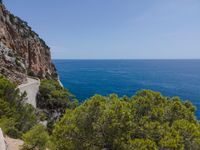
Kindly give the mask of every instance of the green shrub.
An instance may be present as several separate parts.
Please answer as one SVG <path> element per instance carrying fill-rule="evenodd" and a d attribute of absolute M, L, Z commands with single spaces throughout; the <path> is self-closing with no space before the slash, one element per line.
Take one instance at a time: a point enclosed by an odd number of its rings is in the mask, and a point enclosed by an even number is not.
<path fill-rule="evenodd" d="M 136 150 L 154 150 L 159 149 L 176 150 L 187 149 L 198 150 L 200 147 L 200 125 L 194 114 L 195 110 L 194 106 L 188 102 L 183 102 L 177 97 L 170 98 L 163 96 L 159 93 L 146 90 L 145 91 L 141 91 L 131 98 L 120 98 L 115 95 L 111 95 L 107 97 L 97 95 L 91 98 L 75 109 L 73 110 L 67 110 L 63 118 L 57 123 L 53 132 L 54 143 L 58 150 L 75 150 L 79 149 L 98 150 L 104 149 L 125 150 L 133 149 Z"/>
<path fill-rule="evenodd" d="M 55 121 L 59 119 L 65 112 L 66 108 L 68 108 L 72 109 L 76 107 L 78 103 L 77 101 L 71 93 L 60 85 L 58 81 L 52 80 L 46 80 L 46 79 L 41 81 L 41 86 L 40 84 L 39 92 L 37 100 L 37 107 L 43 110 L 45 110 L 46 115 L 47 113 L 48 124 L 48 128 L 51 130 Z M 57 114 L 57 116 L 54 115 Z"/>
<path fill-rule="evenodd" d="M 24 103 L 24 98 L 25 100 L 26 93 L 20 94 L 19 90 L 17 89 L 15 84 L 12 83 L 8 80 L 2 77 L 0 77 L 0 126 L 6 134 L 14 138 L 22 137 L 21 136 L 21 134 L 27 132 L 33 126 L 37 123 L 37 119 L 35 114 L 35 110 L 31 105 L 27 104 Z"/>
<path fill-rule="evenodd" d="M 6 133 L 8 136 L 16 139 L 19 138 L 21 138 L 22 134 L 19 130 L 14 127 L 12 128 L 10 128 Z"/>
<path fill-rule="evenodd" d="M 15 113 L 15 109 L 13 109 L 11 105 L 9 105 L 11 104 L 6 101 L 0 99 L 0 118 L 5 117 L 13 117 L 11 116 Z"/>
<path fill-rule="evenodd" d="M 47 146 L 48 140 L 49 142 L 49 137 L 47 131 L 46 131 L 44 126 L 40 125 L 35 125 L 37 126 L 34 126 L 31 130 L 24 134 L 23 134 L 22 138 L 24 142 L 23 148 L 21 149 L 26 150 L 45 150 Z"/>
<path fill-rule="evenodd" d="M 1 118 L 0 121 L 0 126 L 6 135 L 7 135 L 14 138 L 19 138 L 21 136 L 21 132 L 18 130 L 17 130 L 15 126 L 16 126 L 16 120 L 13 118 Z"/>
<path fill-rule="evenodd" d="M 12 83 L 8 80 L 3 77 L 0 76 L 0 99 L 5 100 L 10 103 L 12 104 L 16 102 L 19 97 L 19 92 L 20 91 L 16 90 L 16 85 Z"/>
<path fill-rule="evenodd" d="M 143 139 L 133 139 L 135 140 L 131 140 L 129 144 L 127 145 L 126 149 L 129 150 L 158 150 L 157 146 L 156 148 L 156 143 L 148 139 L 147 140 Z"/>

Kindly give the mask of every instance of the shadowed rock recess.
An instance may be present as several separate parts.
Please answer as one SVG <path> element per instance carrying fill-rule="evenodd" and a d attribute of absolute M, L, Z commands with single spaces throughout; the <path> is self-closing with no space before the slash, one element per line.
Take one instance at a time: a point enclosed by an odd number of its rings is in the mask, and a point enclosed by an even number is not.
<path fill-rule="evenodd" d="M 26 22 L 15 16 L 8 11 L 3 4 L 0 3 L 0 73 L 16 83 L 19 84 L 26 82 L 26 76 L 28 75 L 37 77 L 41 78 L 57 78 L 57 75 L 55 67 L 52 63 L 50 49 L 40 37 L 28 26 Z"/>

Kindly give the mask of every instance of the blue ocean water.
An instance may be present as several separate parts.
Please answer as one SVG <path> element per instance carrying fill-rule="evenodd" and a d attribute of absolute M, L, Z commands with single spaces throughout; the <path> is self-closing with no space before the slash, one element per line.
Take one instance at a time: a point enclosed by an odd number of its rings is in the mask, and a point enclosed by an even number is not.
<path fill-rule="evenodd" d="M 200 60 L 53 60 L 58 70 L 61 81 L 66 88 L 75 95 L 76 95 L 80 102 L 96 94 L 107 95 L 111 93 L 116 93 L 120 96 L 126 95 L 130 96 L 134 95 L 136 91 L 143 89 L 149 89 L 161 92 L 163 95 L 170 96 L 178 96 L 185 100 L 190 100 L 197 108 L 197 115 L 200 119 Z"/>

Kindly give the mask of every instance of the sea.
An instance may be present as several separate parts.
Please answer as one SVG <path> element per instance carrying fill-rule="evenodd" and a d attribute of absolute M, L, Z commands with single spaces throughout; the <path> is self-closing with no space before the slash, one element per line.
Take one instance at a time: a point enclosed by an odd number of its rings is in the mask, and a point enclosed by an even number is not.
<path fill-rule="evenodd" d="M 200 60 L 54 60 L 54 62 L 58 71 L 60 79 L 65 88 L 66 88 L 73 94 L 74 94 L 79 101 L 82 102 L 87 99 L 96 94 L 107 95 L 114 93 L 118 94 L 120 96 L 131 96 L 135 94 L 138 90 L 148 89 L 160 92 L 164 95 L 170 97 L 175 96 L 179 96 L 183 101 L 190 100 L 197 108 L 196 114 L 199 119 L 200 117 Z"/>

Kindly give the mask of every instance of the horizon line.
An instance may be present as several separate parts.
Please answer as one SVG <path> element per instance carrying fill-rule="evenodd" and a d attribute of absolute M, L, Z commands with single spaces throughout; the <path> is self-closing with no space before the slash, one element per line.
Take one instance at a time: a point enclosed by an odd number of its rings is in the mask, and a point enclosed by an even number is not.
<path fill-rule="evenodd" d="M 140 58 L 142 59 L 138 58 L 132 58 L 128 59 L 118 58 L 52 58 L 52 60 L 200 60 L 200 58 Z"/>

